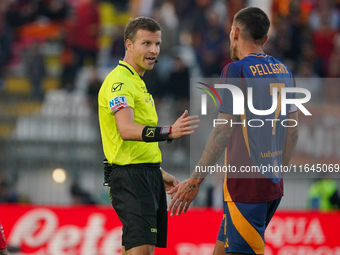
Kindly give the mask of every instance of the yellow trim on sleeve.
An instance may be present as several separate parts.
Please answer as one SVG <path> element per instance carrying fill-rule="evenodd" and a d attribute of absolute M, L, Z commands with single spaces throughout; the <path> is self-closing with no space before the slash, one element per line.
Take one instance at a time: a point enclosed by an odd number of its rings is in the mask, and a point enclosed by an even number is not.
<path fill-rule="evenodd" d="M 226 171 L 225 173 L 224 186 L 224 190 L 223 188 L 224 194 L 224 201 L 232 201 L 230 194 L 228 190 L 227 181 L 227 172 L 229 171 Z M 224 163 L 226 167 L 227 165 L 227 147 L 225 150 L 225 154 Z"/>

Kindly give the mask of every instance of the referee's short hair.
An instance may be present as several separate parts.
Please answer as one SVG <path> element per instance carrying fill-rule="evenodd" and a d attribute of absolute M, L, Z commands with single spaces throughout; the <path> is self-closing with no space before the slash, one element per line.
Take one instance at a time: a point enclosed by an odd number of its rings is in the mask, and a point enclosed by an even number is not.
<path fill-rule="evenodd" d="M 136 35 L 138 30 L 144 30 L 154 32 L 161 31 L 161 27 L 159 23 L 153 19 L 152 18 L 140 16 L 136 18 L 129 22 L 125 28 L 124 35 L 124 43 L 128 39 L 132 41 L 133 42 L 135 41 Z"/>
<path fill-rule="evenodd" d="M 234 26 L 240 25 L 239 29 L 242 37 L 247 40 L 253 40 L 257 44 L 262 44 L 268 32 L 270 25 L 270 21 L 267 15 L 264 11 L 257 7 L 249 7 L 242 9 L 235 14 L 234 21 Z"/>

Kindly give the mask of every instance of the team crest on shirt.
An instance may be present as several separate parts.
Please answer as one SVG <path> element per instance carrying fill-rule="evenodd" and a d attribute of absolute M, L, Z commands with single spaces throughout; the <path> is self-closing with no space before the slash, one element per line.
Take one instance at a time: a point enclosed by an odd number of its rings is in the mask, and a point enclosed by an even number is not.
<path fill-rule="evenodd" d="M 125 96 L 117 96 L 109 101 L 109 106 L 111 110 L 113 113 L 119 110 L 124 108 L 129 107 L 127 100 Z"/>
<path fill-rule="evenodd" d="M 122 86 L 124 83 L 120 82 L 117 82 L 113 84 L 112 83 L 111 92 L 116 92 L 121 90 Z"/>

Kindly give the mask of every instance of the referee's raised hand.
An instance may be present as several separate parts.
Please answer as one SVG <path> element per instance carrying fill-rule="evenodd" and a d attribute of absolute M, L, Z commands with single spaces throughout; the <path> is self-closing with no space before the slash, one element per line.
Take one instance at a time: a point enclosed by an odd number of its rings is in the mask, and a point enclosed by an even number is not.
<path fill-rule="evenodd" d="M 199 128 L 198 127 L 197 123 L 201 122 L 200 121 L 198 115 L 188 116 L 188 112 L 186 109 L 184 112 L 176 121 L 172 126 L 171 132 L 168 136 L 172 139 L 176 139 L 184 136 L 193 134 L 195 129 Z"/>

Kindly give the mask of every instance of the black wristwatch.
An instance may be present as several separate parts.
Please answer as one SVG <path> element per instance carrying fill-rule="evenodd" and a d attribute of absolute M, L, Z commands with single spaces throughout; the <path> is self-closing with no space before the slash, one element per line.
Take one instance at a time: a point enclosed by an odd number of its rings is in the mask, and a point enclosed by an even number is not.
<path fill-rule="evenodd" d="M 166 139 L 168 143 L 171 143 L 173 139 L 172 140 L 169 136 L 171 132 L 172 128 L 170 125 L 165 126 L 161 127 L 160 134 L 164 139 L 165 141 Z"/>

